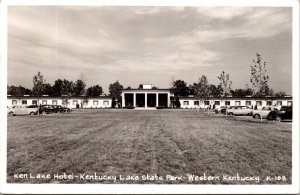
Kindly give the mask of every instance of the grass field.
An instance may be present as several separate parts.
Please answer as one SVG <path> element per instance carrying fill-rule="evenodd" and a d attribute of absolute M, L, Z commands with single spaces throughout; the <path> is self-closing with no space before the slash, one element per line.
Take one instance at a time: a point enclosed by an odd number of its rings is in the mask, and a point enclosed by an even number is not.
<path fill-rule="evenodd" d="M 27 173 L 37 174 L 42 173 L 92 174 L 96 172 L 100 175 L 141 175 L 145 174 L 163 176 L 169 175 L 180 176 L 188 174 L 218 176 L 228 175 L 253 176 L 260 176 L 260 184 L 286 184 L 291 183 L 292 151 L 292 123 L 276 122 L 261 122 L 245 117 L 225 117 L 224 115 L 210 114 L 193 110 L 114 110 L 109 109 L 105 110 L 92 110 L 78 111 L 68 114 L 52 114 L 45 116 L 17 116 L 8 118 L 8 171 L 8 182 L 39 183 L 114 183 L 110 181 L 81 180 L 77 178 L 73 180 L 62 180 L 46 179 L 42 180 L 14 179 L 14 174 Z M 253 184 L 254 182 L 247 183 L 240 181 L 189 181 L 185 179 L 177 181 L 140 181 L 116 181 L 116 183 L 172 183 L 211 184 Z M 276 179 L 272 181 L 264 181 L 266 176 L 271 176 Z M 282 181 L 274 176 L 285 176 L 288 180 Z"/>

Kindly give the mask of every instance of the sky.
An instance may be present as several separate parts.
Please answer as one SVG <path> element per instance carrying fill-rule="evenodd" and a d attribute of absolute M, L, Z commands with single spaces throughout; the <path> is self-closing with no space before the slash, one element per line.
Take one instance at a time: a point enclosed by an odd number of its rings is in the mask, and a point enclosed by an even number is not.
<path fill-rule="evenodd" d="M 256 53 L 260 53 L 267 66 L 267 72 L 269 76 L 269 86 L 276 91 L 285 90 L 288 94 L 292 94 L 292 9 L 279 7 L 153 7 L 81 6 L 8 6 L 8 85 L 21 85 L 32 89 L 32 77 L 39 71 L 43 74 L 47 82 L 52 85 L 57 78 L 72 80 L 83 79 L 88 87 L 97 84 L 103 87 L 105 93 L 108 93 L 108 85 L 118 80 L 124 87 L 137 88 L 140 83 L 151 84 L 159 88 L 169 88 L 172 80 L 182 79 L 189 84 L 196 82 L 201 75 L 206 75 L 210 84 L 219 84 L 217 76 L 223 71 L 229 74 L 232 81 L 232 88 L 244 88 L 246 84 L 250 84 L 250 66 L 254 64 L 251 60 L 256 58 Z"/>

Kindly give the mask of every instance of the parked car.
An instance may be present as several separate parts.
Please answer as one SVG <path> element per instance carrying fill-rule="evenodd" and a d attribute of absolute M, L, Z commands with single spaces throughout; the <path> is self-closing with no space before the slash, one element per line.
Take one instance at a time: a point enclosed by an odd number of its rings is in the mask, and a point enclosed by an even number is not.
<path fill-rule="evenodd" d="M 36 115 L 38 110 L 38 108 L 37 107 L 33 108 L 29 106 L 18 105 L 16 106 L 11 107 L 13 108 L 8 108 L 7 113 L 9 116 L 22 115 Z"/>
<path fill-rule="evenodd" d="M 270 112 L 266 118 L 269 120 L 274 120 L 278 121 L 287 120 L 292 120 L 293 111 L 292 106 L 283 106 L 279 109 L 281 110 L 275 110 Z"/>
<path fill-rule="evenodd" d="M 41 105 L 39 111 L 41 114 L 44 114 L 57 113 L 57 110 L 51 105 Z"/>
<path fill-rule="evenodd" d="M 221 113 L 222 113 L 226 112 L 226 106 L 220 106 L 222 107 L 215 108 L 214 111 L 216 114 Z M 224 112 L 222 112 L 222 111 L 223 111 Z"/>
<path fill-rule="evenodd" d="M 266 118 L 271 111 L 275 111 L 279 109 L 278 108 L 270 106 L 265 106 L 267 107 L 264 107 L 260 110 L 253 110 L 252 113 L 253 118 L 258 119 L 262 118 Z"/>
<path fill-rule="evenodd" d="M 246 106 L 232 106 L 230 107 L 226 110 L 229 116 L 230 115 L 249 115 L 250 117 L 252 110 L 250 107 Z"/>
<path fill-rule="evenodd" d="M 72 111 L 70 108 L 64 107 L 60 105 L 53 105 L 54 108 L 56 113 L 59 112 L 61 113 L 66 112 L 68 113 Z"/>

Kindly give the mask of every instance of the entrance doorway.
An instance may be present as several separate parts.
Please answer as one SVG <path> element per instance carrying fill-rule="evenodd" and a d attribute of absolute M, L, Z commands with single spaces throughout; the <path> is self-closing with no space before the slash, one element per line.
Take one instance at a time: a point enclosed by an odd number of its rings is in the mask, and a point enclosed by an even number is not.
<path fill-rule="evenodd" d="M 156 107 L 156 94 L 147 94 L 147 107 Z"/>
<path fill-rule="evenodd" d="M 158 94 L 158 99 L 159 107 L 168 107 L 168 94 Z"/>
<path fill-rule="evenodd" d="M 125 106 L 128 107 L 133 107 L 134 103 L 133 105 L 133 94 L 125 94 Z"/>
<path fill-rule="evenodd" d="M 136 107 L 145 107 L 145 94 L 136 94 Z"/>

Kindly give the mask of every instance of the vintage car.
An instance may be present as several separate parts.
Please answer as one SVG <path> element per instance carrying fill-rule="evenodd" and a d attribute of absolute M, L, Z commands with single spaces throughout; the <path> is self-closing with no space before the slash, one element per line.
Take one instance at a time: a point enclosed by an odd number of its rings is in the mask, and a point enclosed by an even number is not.
<path fill-rule="evenodd" d="M 56 108 L 55 110 L 55 107 L 51 105 L 41 105 L 39 111 L 41 114 L 46 115 L 44 114 L 57 113 L 58 112 Z"/>
<path fill-rule="evenodd" d="M 283 106 L 279 109 L 281 110 L 276 110 L 272 111 L 268 114 L 266 118 L 269 120 L 274 120 L 278 121 L 287 120 L 292 120 L 293 115 L 293 111 L 292 106 Z"/>
<path fill-rule="evenodd" d="M 250 107 L 246 106 L 233 106 L 229 107 L 226 111 L 228 115 L 246 115 L 250 116 L 251 115 L 252 109 Z"/>
<path fill-rule="evenodd" d="M 18 106 L 14 106 L 10 108 L 8 108 L 7 113 L 9 116 L 22 115 L 36 115 L 38 111 L 38 108 L 36 107 L 26 106 L 20 105 L 16 105 Z"/>
<path fill-rule="evenodd" d="M 59 112 L 61 113 L 66 112 L 68 113 L 72 111 L 71 109 L 60 105 L 53 105 L 53 109 L 54 108 L 56 113 Z"/>
<path fill-rule="evenodd" d="M 278 108 L 270 106 L 265 106 L 267 107 L 263 107 L 262 109 L 257 110 L 253 110 L 252 113 L 253 118 L 257 119 L 266 118 L 268 114 L 272 111 L 274 111 L 278 110 Z"/>
<path fill-rule="evenodd" d="M 214 111 L 216 114 L 221 113 L 225 113 L 226 112 L 226 108 L 228 107 L 225 106 L 220 106 L 222 107 L 215 108 Z"/>

